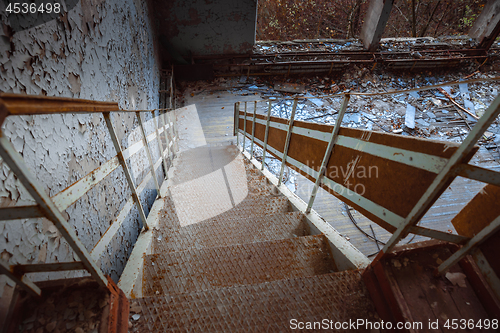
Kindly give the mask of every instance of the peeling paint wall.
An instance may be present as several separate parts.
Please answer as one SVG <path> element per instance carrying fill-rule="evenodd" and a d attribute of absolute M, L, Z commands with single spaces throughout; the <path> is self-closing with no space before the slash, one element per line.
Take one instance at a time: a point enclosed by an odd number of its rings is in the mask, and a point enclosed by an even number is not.
<path fill-rule="evenodd" d="M 0 2 L 0 10 L 3 29 L 0 29 L 0 91 L 4 92 L 81 98 L 105 101 L 117 101 L 122 109 L 152 109 L 158 107 L 159 70 L 153 35 L 146 4 L 138 0 L 86 0 L 76 1 L 65 1 L 65 10 L 59 15 L 46 16 L 42 21 L 37 15 L 25 15 L 23 19 L 6 16 L 5 2 Z M 103 118 L 100 114 L 88 115 L 64 115 L 8 117 L 1 129 L 21 154 L 29 167 L 51 196 L 67 187 L 112 157 L 116 154 Z M 72 251 L 52 223 L 44 219 L 0 222 L 0 258 L 12 264 L 19 264 L 72 261 L 75 257 Z M 120 166 L 97 186 L 65 211 L 65 215 L 89 253 L 121 210 L 131 193 Z M 135 206 L 99 261 L 102 269 L 116 281 L 121 273 L 142 226 Z M 6 165 L 0 162 L 0 206 L 31 205 L 34 201 Z M 133 113 L 112 116 L 123 149 L 140 138 L 136 128 L 138 124 Z M 129 161 L 137 186 L 145 175 L 140 159 L 147 157 L 142 152 Z M 148 212 L 156 193 L 152 179 L 140 199 Z M 81 275 L 81 272 L 35 274 L 30 277 L 36 280 Z M 153 131 L 150 114 L 145 117 L 147 134 Z M 154 161 L 159 157 L 155 141 L 151 146 Z M 0 275 L 0 296 L 3 291 L 6 278 Z M 163 176 L 161 167 L 158 176 L 159 182 Z"/>
<path fill-rule="evenodd" d="M 211 55 L 247 53 L 251 51 L 255 41 L 256 18 L 257 12 L 257 0 L 178 0 L 166 1 L 152 0 L 153 5 L 156 10 L 156 22 L 158 34 L 166 51 L 172 53 L 172 49 L 186 57 L 190 55 Z"/>

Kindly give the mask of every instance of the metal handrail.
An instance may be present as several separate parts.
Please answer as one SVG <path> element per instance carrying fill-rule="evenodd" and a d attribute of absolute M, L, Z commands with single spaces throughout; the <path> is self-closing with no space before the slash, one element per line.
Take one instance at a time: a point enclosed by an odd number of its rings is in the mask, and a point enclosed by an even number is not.
<path fill-rule="evenodd" d="M 427 190 L 414 207 L 410 214 L 401 221 L 390 239 L 374 260 L 374 263 L 391 251 L 396 244 L 410 233 L 417 234 L 465 245 L 463 247 L 439 266 L 436 272 L 440 275 L 470 252 L 472 248 L 500 228 L 500 218 L 495 219 L 489 226 L 472 238 L 442 232 L 417 226 L 418 222 L 439 196 L 450 179 L 460 176 L 490 184 L 500 185 L 500 173 L 467 164 L 461 163 L 462 159 L 472 152 L 476 143 L 500 113 L 500 95 L 498 95 L 475 125 L 465 140 L 447 161 Z M 496 78 L 449 82 L 436 85 L 417 88 L 413 89 L 380 93 L 356 93 L 352 92 L 325 96 L 283 98 L 279 100 L 265 100 L 269 104 L 265 132 L 265 139 L 260 144 L 263 149 L 262 164 L 260 168 L 264 169 L 268 141 L 268 134 L 270 126 L 270 112 L 273 103 L 280 103 L 284 100 L 294 100 L 294 106 L 298 99 L 329 97 L 344 97 L 344 101 L 330 138 L 320 170 L 317 177 L 310 175 L 316 181 L 307 206 L 304 213 L 309 214 L 314 201 L 317 189 L 324 178 L 324 169 L 337 139 L 340 126 L 347 107 L 350 95 L 362 95 L 369 96 L 399 94 L 432 89 L 457 84 L 500 80 L 500 76 Z M 259 143 L 255 138 L 255 112 L 253 119 L 248 119 L 245 107 L 244 127 L 242 131 L 239 127 L 240 114 L 239 109 L 240 102 L 235 102 L 235 135 L 243 134 L 242 152 L 246 150 L 244 140 L 247 136 L 254 142 Z M 286 162 L 287 152 L 287 145 L 294 127 L 292 118 L 289 123 L 283 157 L 282 170 Z M 246 131 L 248 121 L 253 122 L 253 129 L 251 134 Z M 277 186 L 281 186 L 282 171 Z M 261 123 L 265 119 L 258 119 Z M 252 151 L 250 157 L 254 156 Z"/>
<path fill-rule="evenodd" d="M 102 113 L 117 154 L 112 158 L 70 186 L 51 197 L 46 194 L 41 184 L 27 167 L 22 157 L 0 129 L 0 155 L 31 195 L 37 204 L 29 206 L 19 206 L 0 208 L 0 220 L 9 220 L 46 217 L 54 224 L 81 261 L 77 262 L 25 265 L 10 265 L 0 262 L 0 273 L 8 276 L 21 287 L 33 295 L 41 295 L 41 289 L 26 277 L 25 273 L 86 269 L 100 286 L 107 287 L 108 281 L 96 262 L 135 203 L 145 230 L 148 230 L 147 219 L 138 196 L 152 177 L 155 181 L 158 196 L 161 194 L 155 171 L 162 162 L 166 174 L 169 168 L 165 157 L 175 150 L 178 135 L 170 115 L 174 109 L 130 110 L 121 110 L 116 102 L 103 102 L 79 99 L 0 93 L 0 126 L 8 116 L 23 115 L 78 113 Z M 91 253 L 86 250 L 73 229 L 63 216 L 62 212 L 84 195 L 119 166 L 123 168 L 132 195 L 118 216 L 98 242 Z M 134 112 L 138 119 L 143 140 L 131 144 L 127 149 L 122 150 L 112 123 L 111 113 Z M 141 150 L 143 147 L 148 157 L 150 170 L 140 185 L 136 188 L 126 162 L 130 158 Z M 152 112 L 155 128 L 154 132 L 146 136 L 141 115 L 146 112 Z M 156 163 L 152 161 L 149 143 L 155 139 L 159 142 L 160 158 Z M 168 146 L 163 151 L 161 132 Z M 159 126 L 158 118 L 162 120 L 162 127 Z M 168 137 L 167 130 L 170 131 L 171 141 Z M 158 111 L 158 116 L 154 115 L 154 111 Z"/>

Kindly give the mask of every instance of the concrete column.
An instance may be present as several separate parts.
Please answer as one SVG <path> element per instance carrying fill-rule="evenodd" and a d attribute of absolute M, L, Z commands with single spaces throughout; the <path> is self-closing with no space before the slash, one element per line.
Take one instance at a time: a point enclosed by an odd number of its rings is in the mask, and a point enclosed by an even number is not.
<path fill-rule="evenodd" d="M 496 38 L 500 32 L 500 1 L 496 0 L 489 0 L 486 4 L 483 10 L 479 16 L 475 21 L 473 26 L 469 32 L 469 36 L 475 39 L 478 44 L 477 48 L 482 48 L 487 49 L 491 46 Z"/>
<path fill-rule="evenodd" d="M 388 20 L 393 4 L 393 0 L 371 0 L 369 6 L 362 29 L 361 34 L 361 40 L 365 48 L 370 51 L 375 51 L 378 47 L 381 38 Z"/>

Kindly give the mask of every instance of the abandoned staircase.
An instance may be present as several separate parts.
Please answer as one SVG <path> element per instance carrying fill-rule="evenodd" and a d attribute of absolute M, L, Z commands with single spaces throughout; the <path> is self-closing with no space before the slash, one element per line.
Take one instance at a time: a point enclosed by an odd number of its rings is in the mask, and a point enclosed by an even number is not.
<path fill-rule="evenodd" d="M 164 203 L 153 236 L 152 253 L 144 258 L 142 289 L 142 297 L 131 300 L 130 332 L 171 332 L 176 331 L 199 332 L 271 332 L 288 331 L 292 328 L 305 328 L 313 322 L 321 322 L 326 325 L 360 319 L 375 321 L 377 316 L 358 270 L 338 271 L 325 235 L 312 235 L 302 213 L 291 211 L 291 204 L 240 152 L 234 145 L 213 147 L 207 146 L 181 152 L 169 185 L 168 194 L 162 199 Z M 212 212 L 208 219 L 204 214 Z"/>

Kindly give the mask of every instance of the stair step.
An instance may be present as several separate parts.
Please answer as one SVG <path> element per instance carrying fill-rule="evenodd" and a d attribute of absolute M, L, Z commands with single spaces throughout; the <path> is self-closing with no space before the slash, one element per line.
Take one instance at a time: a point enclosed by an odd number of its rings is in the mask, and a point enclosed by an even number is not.
<path fill-rule="evenodd" d="M 320 322 L 324 319 L 334 322 L 346 322 L 362 319 L 376 322 L 375 310 L 360 276 L 361 271 L 357 270 L 268 282 L 259 284 L 228 287 L 212 290 L 181 294 L 150 297 L 131 300 L 131 316 L 137 312 L 141 313 L 139 320 L 132 322 L 131 332 L 240 332 L 273 332 L 290 331 L 292 318 L 302 322 Z M 369 331 L 361 327 L 357 332 Z"/>
<path fill-rule="evenodd" d="M 228 219 L 224 217 L 214 219 L 209 222 L 202 222 L 175 229 L 161 228 L 154 231 L 153 244 L 153 253 L 184 251 L 190 249 L 198 249 L 214 247 L 219 247 L 249 243 L 261 242 L 305 236 L 309 234 L 309 229 L 302 213 L 298 212 L 290 212 L 249 218 L 243 217 Z"/>
<path fill-rule="evenodd" d="M 146 256 L 144 264 L 144 274 L 143 295 L 148 296 L 192 292 L 236 285 L 253 284 L 302 276 L 309 276 L 330 273 L 336 271 L 325 237 L 320 235 L 272 241 L 203 249 L 193 249 L 181 252 L 156 254 Z"/>
<path fill-rule="evenodd" d="M 247 198 L 231 209 L 224 212 L 216 216 L 197 223 L 198 224 L 209 224 L 214 222 L 227 221 L 244 218 L 250 218 L 274 214 L 285 213 L 289 211 L 289 203 L 286 197 L 282 196 L 266 196 L 257 195 L 253 196 L 248 196 Z M 171 197 L 163 198 L 165 203 L 163 208 L 160 212 L 161 217 L 158 227 L 160 229 L 169 229 L 170 233 L 172 228 L 176 230 L 181 228 L 181 224 L 177 213 L 175 204 Z"/>

